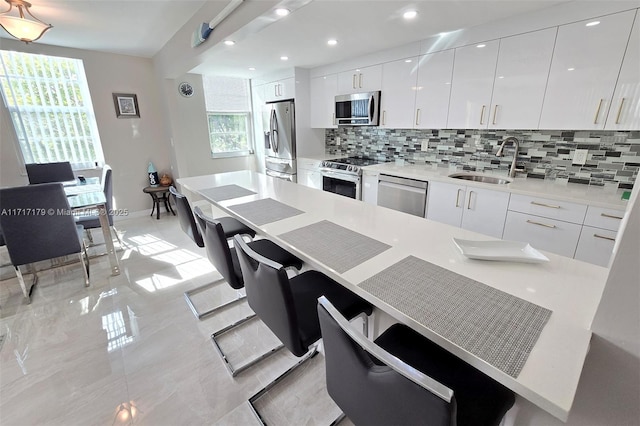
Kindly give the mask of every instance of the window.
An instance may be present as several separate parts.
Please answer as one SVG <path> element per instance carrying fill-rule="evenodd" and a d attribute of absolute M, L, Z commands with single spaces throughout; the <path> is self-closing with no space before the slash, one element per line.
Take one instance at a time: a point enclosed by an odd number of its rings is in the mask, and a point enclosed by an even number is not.
<path fill-rule="evenodd" d="M 212 157 L 225 157 L 247 155 L 253 153 L 253 140 L 251 130 L 251 109 L 249 80 L 239 78 L 204 76 L 203 82 L 209 130 L 209 139 Z"/>
<path fill-rule="evenodd" d="M 0 85 L 4 101 L 12 120 L 21 152 L 25 163 L 41 163 L 63 161 L 69 161 L 75 169 L 89 168 L 104 164 L 104 159 L 96 122 L 82 60 L 9 51 L 0 51 Z"/>

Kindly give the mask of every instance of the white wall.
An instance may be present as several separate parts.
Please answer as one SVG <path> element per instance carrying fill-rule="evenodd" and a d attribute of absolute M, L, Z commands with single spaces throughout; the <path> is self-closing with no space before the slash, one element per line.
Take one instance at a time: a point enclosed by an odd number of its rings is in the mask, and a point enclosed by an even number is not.
<path fill-rule="evenodd" d="M 141 191 L 148 183 L 146 174 L 148 162 L 152 161 L 160 173 L 169 172 L 170 160 L 169 139 L 164 129 L 160 93 L 154 75 L 153 63 L 151 59 L 76 49 L 57 47 L 39 43 L 28 44 L 1 38 L 0 48 L 26 52 L 83 59 L 84 65 L 106 162 L 113 168 L 114 195 L 117 208 L 126 209 L 132 212 L 150 209 L 150 199 Z M 24 169 L 17 165 L 15 132 L 3 103 L 0 110 L 0 186 L 20 185 L 28 183 Z M 114 92 L 133 93 L 137 95 L 141 118 L 116 119 L 112 96 Z M 100 170 L 82 172 L 88 176 L 100 176 Z"/>
<path fill-rule="evenodd" d="M 163 83 L 163 92 L 167 107 L 165 117 L 169 120 L 166 124 L 172 149 L 172 165 L 174 177 L 183 177 L 240 170 L 255 170 L 255 155 L 239 157 L 212 159 L 211 154 L 209 140 L 202 76 L 195 74 L 186 74 L 176 79 L 165 79 Z M 194 87 L 194 96 L 186 98 L 180 95 L 178 91 L 178 84 L 183 81 L 189 82 Z"/>

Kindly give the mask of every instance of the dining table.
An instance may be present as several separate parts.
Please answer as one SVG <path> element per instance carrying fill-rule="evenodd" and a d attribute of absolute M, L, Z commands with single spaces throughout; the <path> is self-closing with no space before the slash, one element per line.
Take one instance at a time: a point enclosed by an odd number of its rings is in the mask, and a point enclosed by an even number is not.
<path fill-rule="evenodd" d="M 90 214 L 94 211 L 97 211 L 109 261 L 112 276 L 116 276 L 120 274 L 119 262 L 117 257 L 108 219 L 107 205 L 107 201 L 99 178 L 95 177 L 84 178 L 84 182 L 78 179 L 63 183 L 64 190 L 70 207 L 74 214 L 81 214 L 85 212 Z"/>
<path fill-rule="evenodd" d="M 533 259 L 527 256 L 500 256 L 492 260 L 478 260 L 465 255 L 459 245 L 501 240 L 481 234 L 271 177 L 251 170 L 178 178 L 182 190 L 204 199 L 302 259 L 309 267 L 320 271 L 373 304 L 377 315 L 384 315 L 413 329 L 560 420 L 567 420 L 577 389 L 592 335 L 591 327 L 606 281 L 608 269 L 546 252 Z"/>

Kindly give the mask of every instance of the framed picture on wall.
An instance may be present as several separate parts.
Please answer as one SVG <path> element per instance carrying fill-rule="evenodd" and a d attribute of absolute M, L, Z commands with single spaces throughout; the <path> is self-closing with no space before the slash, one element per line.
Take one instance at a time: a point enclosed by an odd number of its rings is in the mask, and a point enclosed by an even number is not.
<path fill-rule="evenodd" d="M 139 118 L 140 114 L 136 94 L 113 93 L 113 97 L 116 113 L 117 118 Z"/>

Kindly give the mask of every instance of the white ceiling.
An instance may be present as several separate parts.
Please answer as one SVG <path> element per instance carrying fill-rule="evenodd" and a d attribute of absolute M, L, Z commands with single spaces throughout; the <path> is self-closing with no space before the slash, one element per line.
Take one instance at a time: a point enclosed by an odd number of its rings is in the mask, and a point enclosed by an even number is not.
<path fill-rule="evenodd" d="M 361 0 L 314 0 L 271 25 L 255 25 L 262 17 L 252 19 L 254 31 L 241 30 L 230 36 L 237 44 L 229 47 L 209 40 L 207 60 L 192 71 L 204 74 L 235 75 L 249 77 L 295 66 L 308 68 L 330 63 L 427 38 L 432 35 L 482 24 L 556 5 L 567 0 Z M 193 15 L 207 0 L 33 0 L 32 12 L 39 18 L 55 26 L 42 37 L 39 43 L 148 57 L 152 57 Z M 401 14 L 408 9 L 418 10 L 418 17 L 411 21 L 405 21 Z M 332 48 L 326 44 L 328 38 L 336 38 L 340 43 Z M 290 59 L 285 63 L 278 58 L 286 54 Z M 0 37 L 9 37 L 0 29 Z M 214 17 L 203 17 L 203 21 L 209 21 Z M 252 72 L 247 69 L 251 66 L 258 70 Z M 229 0 L 214 0 L 225 3 Z"/>

